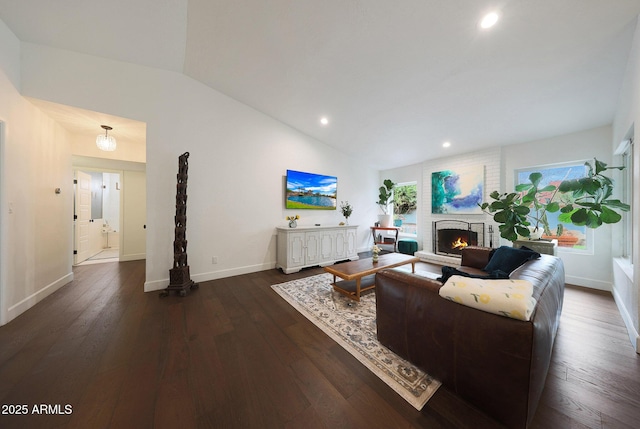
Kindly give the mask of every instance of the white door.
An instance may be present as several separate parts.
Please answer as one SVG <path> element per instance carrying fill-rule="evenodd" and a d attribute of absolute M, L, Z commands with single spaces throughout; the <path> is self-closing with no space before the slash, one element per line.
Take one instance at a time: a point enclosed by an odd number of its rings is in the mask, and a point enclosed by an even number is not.
<path fill-rule="evenodd" d="M 89 234 L 89 225 L 91 218 L 91 175 L 76 170 L 75 212 L 75 240 L 74 247 L 76 251 L 74 259 L 74 264 L 78 264 L 84 261 L 90 257 Z"/>
<path fill-rule="evenodd" d="M 122 220 L 121 225 L 120 248 L 120 261 L 126 261 L 146 259 L 146 173 L 135 171 L 123 171 L 123 189 L 121 209 Z"/>

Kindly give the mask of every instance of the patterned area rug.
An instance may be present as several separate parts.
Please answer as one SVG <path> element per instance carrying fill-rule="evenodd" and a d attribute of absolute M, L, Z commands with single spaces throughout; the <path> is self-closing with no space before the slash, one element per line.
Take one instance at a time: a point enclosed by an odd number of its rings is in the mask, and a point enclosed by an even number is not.
<path fill-rule="evenodd" d="M 441 383 L 396 355 L 378 342 L 376 335 L 375 293 L 368 293 L 361 297 L 361 302 L 354 301 L 333 290 L 330 284 L 333 280 L 333 276 L 327 273 L 271 286 L 274 290 L 290 304 L 333 339 L 418 410 L 422 408 L 439 387 Z"/>

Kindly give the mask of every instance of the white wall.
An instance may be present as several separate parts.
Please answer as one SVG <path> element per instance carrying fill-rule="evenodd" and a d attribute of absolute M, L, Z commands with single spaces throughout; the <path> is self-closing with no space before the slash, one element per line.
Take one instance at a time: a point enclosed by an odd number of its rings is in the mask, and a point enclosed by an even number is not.
<path fill-rule="evenodd" d="M 638 291 L 640 283 L 640 164 L 640 147 L 638 141 L 640 118 L 640 27 L 636 24 L 636 29 L 624 79 L 621 87 L 619 103 L 613 124 L 613 134 L 611 150 L 615 149 L 621 140 L 626 138 L 628 132 L 633 126 L 635 130 L 633 182 L 634 186 L 634 199 L 632 203 L 633 216 L 633 258 L 632 265 L 621 266 L 615 261 L 616 280 L 613 289 L 613 294 L 619 309 L 627 327 L 630 339 L 637 352 L 640 352 L 640 295 Z"/>
<path fill-rule="evenodd" d="M 20 42 L 0 20 L 0 121 L 4 123 L 4 144 L 2 158 L 0 209 L 2 213 L 1 256 L 2 274 L 0 278 L 0 324 L 6 323 L 72 279 L 72 226 L 73 182 L 69 136 L 66 131 L 20 95 L 19 90 Z M 62 189 L 59 195 L 53 191 L 58 187 Z"/>
<path fill-rule="evenodd" d="M 192 279 L 200 281 L 274 267 L 276 255 L 275 226 L 286 224 L 285 216 L 298 213 L 302 218 L 299 224 L 336 224 L 343 219 L 338 211 L 288 211 L 284 209 L 284 176 L 287 168 L 338 176 L 338 200 L 349 200 L 355 209 L 349 224 L 359 224 L 359 249 L 368 247 L 368 227 L 375 221 L 378 172 L 356 159 L 349 157 L 247 106 L 180 74 L 123 63 L 27 43 L 23 43 L 22 81 L 23 93 L 27 96 L 143 121 L 147 124 L 147 243 L 146 291 L 165 288 L 173 261 L 175 190 L 179 154 L 189 151 L 189 159 L 187 251 Z M 212 256 L 218 256 L 218 264 L 212 265 Z"/>

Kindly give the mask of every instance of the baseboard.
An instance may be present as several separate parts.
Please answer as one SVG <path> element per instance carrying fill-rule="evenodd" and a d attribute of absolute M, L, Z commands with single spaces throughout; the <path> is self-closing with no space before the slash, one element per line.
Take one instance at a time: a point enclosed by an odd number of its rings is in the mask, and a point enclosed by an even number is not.
<path fill-rule="evenodd" d="M 627 329 L 627 331 L 630 341 L 636 352 L 636 353 L 640 353 L 640 335 L 635 327 L 631 316 L 617 290 L 614 288 L 612 292 L 614 300 L 616 303 L 619 312 Z"/>
<path fill-rule="evenodd" d="M 240 267 L 210 272 L 194 274 L 191 274 L 191 280 L 197 283 L 240 275 L 267 270 L 275 268 L 276 264 L 274 261 L 270 263 L 266 263 Z M 169 284 L 169 278 L 158 280 L 145 282 L 144 287 L 144 292 L 150 292 L 165 289 Z"/>
<path fill-rule="evenodd" d="M 612 288 L 611 282 L 597 280 L 575 276 L 565 276 L 565 283 L 573 285 L 585 287 L 604 291 L 611 292 Z"/>
<path fill-rule="evenodd" d="M 146 259 L 146 253 L 142 253 L 138 254 L 122 255 L 119 259 L 120 262 L 132 261 L 137 260 L 142 260 Z"/>
<path fill-rule="evenodd" d="M 22 300 L 16 304 L 8 308 L 7 313 L 7 320 L 2 322 L 4 325 L 32 307 L 45 298 L 73 280 L 74 276 L 73 271 L 46 286 Z"/>

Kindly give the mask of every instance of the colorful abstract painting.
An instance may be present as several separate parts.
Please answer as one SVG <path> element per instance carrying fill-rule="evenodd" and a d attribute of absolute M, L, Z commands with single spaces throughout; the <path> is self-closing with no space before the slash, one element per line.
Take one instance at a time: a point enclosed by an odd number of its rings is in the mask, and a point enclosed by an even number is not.
<path fill-rule="evenodd" d="M 483 214 L 478 204 L 482 203 L 483 198 L 484 178 L 484 166 L 480 165 L 475 167 L 469 167 L 453 170 L 446 170 L 432 173 L 432 214 Z"/>

